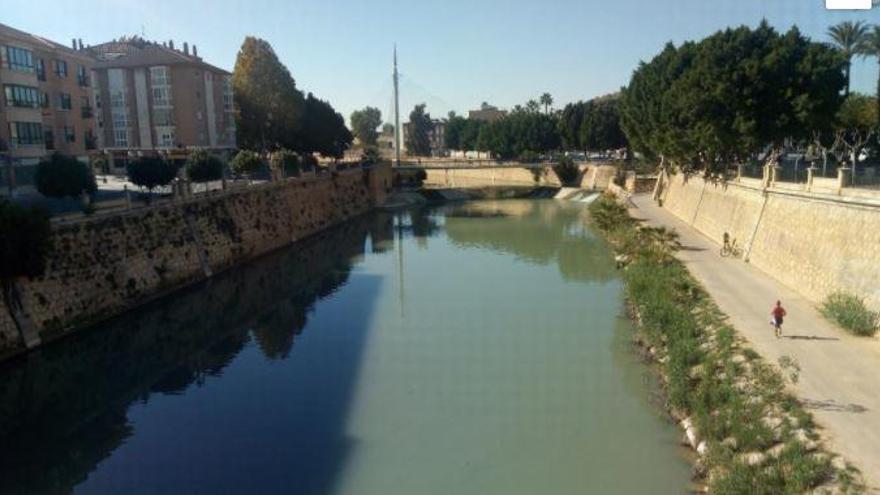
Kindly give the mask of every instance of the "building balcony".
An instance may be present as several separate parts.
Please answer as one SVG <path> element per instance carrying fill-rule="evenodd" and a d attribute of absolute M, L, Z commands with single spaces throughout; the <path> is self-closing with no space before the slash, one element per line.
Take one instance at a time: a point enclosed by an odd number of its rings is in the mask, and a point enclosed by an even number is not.
<path fill-rule="evenodd" d="M 88 150 L 96 150 L 97 148 L 97 139 L 93 136 L 87 135 L 84 140 L 85 149 Z"/>
<path fill-rule="evenodd" d="M 91 118 L 94 116 L 93 109 L 91 106 L 85 106 L 81 107 L 81 117 L 84 118 Z"/>
<path fill-rule="evenodd" d="M 87 87 L 90 85 L 90 81 L 88 76 L 78 76 L 77 79 L 78 85 L 82 87 Z"/>

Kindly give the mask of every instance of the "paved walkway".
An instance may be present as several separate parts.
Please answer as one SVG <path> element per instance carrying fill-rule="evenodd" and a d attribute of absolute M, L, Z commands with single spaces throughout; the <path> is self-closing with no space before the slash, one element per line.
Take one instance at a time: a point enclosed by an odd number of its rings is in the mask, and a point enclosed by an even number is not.
<path fill-rule="evenodd" d="M 679 256 L 693 274 L 706 288 L 740 334 L 749 340 L 753 348 L 774 364 L 782 354 L 792 356 L 801 367 L 799 382 L 794 388 L 823 430 L 823 435 L 832 451 L 839 453 L 862 470 L 871 493 L 880 493 L 880 340 L 854 337 L 823 319 L 813 303 L 765 273 L 739 259 L 723 258 L 719 255 L 719 246 L 651 200 L 650 194 L 633 197 L 630 212 L 634 217 L 644 219 L 653 224 L 675 228 L 684 247 Z M 783 329 L 783 339 L 776 339 L 769 323 L 771 306 L 779 299 L 788 312 Z"/>

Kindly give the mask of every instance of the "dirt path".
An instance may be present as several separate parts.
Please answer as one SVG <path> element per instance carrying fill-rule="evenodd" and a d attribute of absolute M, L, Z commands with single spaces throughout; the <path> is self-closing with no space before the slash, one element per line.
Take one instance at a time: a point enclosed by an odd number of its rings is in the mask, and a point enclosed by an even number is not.
<path fill-rule="evenodd" d="M 738 259 L 722 258 L 719 254 L 719 246 L 651 200 L 650 194 L 633 197 L 630 214 L 653 224 L 675 228 L 684 247 L 679 256 L 693 274 L 706 288 L 740 334 L 749 340 L 755 350 L 774 364 L 783 355 L 792 356 L 801 367 L 800 379 L 795 389 L 820 426 L 831 450 L 840 454 L 861 469 L 872 493 L 880 493 L 880 340 L 854 337 L 826 321 L 819 313 L 813 303 L 765 273 Z M 783 338 L 776 339 L 769 323 L 771 306 L 779 299 L 788 312 L 783 329 Z"/>

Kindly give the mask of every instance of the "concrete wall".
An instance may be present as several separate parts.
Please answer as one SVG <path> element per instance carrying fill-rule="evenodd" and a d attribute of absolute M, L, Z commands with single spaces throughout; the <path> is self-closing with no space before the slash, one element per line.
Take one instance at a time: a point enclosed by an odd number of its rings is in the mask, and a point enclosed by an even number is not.
<path fill-rule="evenodd" d="M 425 168 L 427 175 L 424 185 L 428 187 L 459 187 L 463 188 L 474 187 L 509 186 L 537 186 L 560 187 L 561 183 L 550 166 L 541 168 L 536 182 L 536 176 L 532 169 L 524 167 L 500 167 L 482 166 L 469 168 Z M 610 182 L 614 175 L 615 167 L 606 165 L 583 164 L 581 168 L 583 173 L 581 187 L 589 189 L 605 189 Z"/>
<path fill-rule="evenodd" d="M 790 191 L 783 187 L 762 189 L 759 180 L 730 183 L 714 182 L 698 177 L 685 178 L 681 173 L 664 182 L 663 206 L 678 217 L 717 242 L 722 242 L 724 232 L 728 232 L 744 250 L 744 256 L 757 267 L 816 302 L 820 302 L 832 291 L 843 290 L 863 296 L 874 309 L 880 309 L 880 203 L 880 192 L 838 196 L 811 192 Z"/>
<path fill-rule="evenodd" d="M 383 166 L 368 170 L 355 169 L 315 178 L 292 179 L 194 199 L 185 202 L 140 209 L 55 227 L 46 272 L 36 280 L 20 280 L 22 306 L 44 342 L 98 320 L 120 313 L 149 299 L 294 242 L 332 225 L 363 213 L 383 200 L 391 182 L 389 167 Z M 0 357 L 22 351 L 17 329 L 4 304 L 0 303 Z"/>

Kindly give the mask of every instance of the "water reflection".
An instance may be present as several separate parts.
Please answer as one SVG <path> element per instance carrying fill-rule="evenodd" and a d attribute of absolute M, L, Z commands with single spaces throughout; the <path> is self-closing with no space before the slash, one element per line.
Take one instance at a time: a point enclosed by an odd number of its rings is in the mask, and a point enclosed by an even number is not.
<path fill-rule="evenodd" d="M 583 205 L 552 201 L 507 200 L 466 203 L 452 208 L 445 216 L 445 229 L 450 239 L 460 246 L 486 248 L 499 252 L 511 254 L 522 260 L 543 265 L 555 261 L 564 279 L 574 281 L 608 281 L 616 276 L 614 267 L 608 260 L 607 248 L 604 241 L 587 228 L 588 212 Z"/>
<path fill-rule="evenodd" d="M 389 216 L 365 217 L 326 232 L 291 249 L 218 276 L 207 283 L 162 300 L 89 331 L 51 346 L 0 367 L 0 493 L 65 493 L 84 480 L 97 464 L 126 441 L 133 431 L 125 413 L 133 403 L 148 403 L 155 394 L 181 394 L 193 385 L 200 386 L 208 379 L 219 375 L 253 338 L 264 357 L 275 360 L 287 358 L 306 324 L 311 307 L 347 283 L 353 260 L 361 255 L 369 232 L 374 250 L 393 235 Z M 349 363 L 338 363 L 327 386 L 333 397 L 325 397 L 315 431 L 326 425 L 323 436 L 307 443 L 331 445 L 328 437 L 342 435 L 333 429 L 342 423 L 359 353 L 365 325 L 351 327 L 347 340 Z M 289 467 L 302 478 L 294 484 L 313 494 L 324 492 L 334 475 L 325 468 L 309 472 Z M 350 308 L 353 317 L 368 318 L 372 298 L 367 293 L 360 307 Z M 313 369 L 315 380 L 321 380 L 321 369 Z M 327 453 L 327 457 L 343 459 L 339 452 Z"/>

